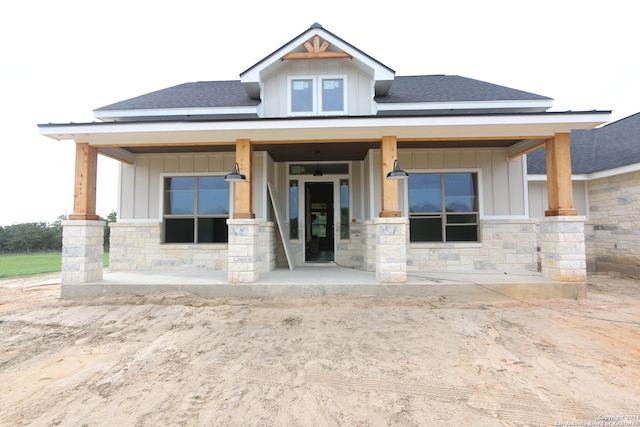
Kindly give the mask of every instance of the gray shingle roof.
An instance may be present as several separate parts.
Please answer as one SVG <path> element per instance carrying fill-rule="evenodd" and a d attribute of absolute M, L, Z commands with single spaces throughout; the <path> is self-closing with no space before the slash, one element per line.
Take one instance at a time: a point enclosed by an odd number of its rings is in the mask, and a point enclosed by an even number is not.
<path fill-rule="evenodd" d="M 441 102 L 515 100 L 542 100 L 551 98 L 490 83 L 455 75 L 426 75 L 422 76 L 396 76 L 388 96 L 376 97 L 376 101 L 380 103 Z"/>
<path fill-rule="evenodd" d="M 388 96 L 376 97 L 376 101 L 380 103 L 448 102 L 457 101 L 492 101 L 515 100 L 541 100 L 550 98 L 506 87 L 459 76 L 437 75 L 425 76 L 396 76 Z M 239 80 L 232 81 L 210 81 L 186 83 L 157 91 L 98 108 L 94 111 L 151 109 L 222 107 L 237 107 L 258 105 L 260 101 L 248 97 Z"/>
<path fill-rule="evenodd" d="M 152 109 L 187 108 L 228 107 L 257 106 L 261 101 L 249 98 L 239 80 L 236 81 L 214 81 L 186 83 L 153 92 L 99 108 L 94 111 L 121 110 Z"/>
<path fill-rule="evenodd" d="M 588 174 L 612 169 L 633 164 L 640 163 L 640 112 L 628 117 L 595 129 L 571 131 L 571 143 L 572 173 L 577 174 Z M 546 174 L 545 148 L 527 154 L 528 174 Z"/>

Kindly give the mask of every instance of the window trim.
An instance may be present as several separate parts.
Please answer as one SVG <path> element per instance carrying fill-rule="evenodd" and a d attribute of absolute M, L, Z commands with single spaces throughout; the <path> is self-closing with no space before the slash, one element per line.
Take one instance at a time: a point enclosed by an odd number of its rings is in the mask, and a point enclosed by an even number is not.
<path fill-rule="evenodd" d="M 473 241 L 446 241 L 446 229 L 447 225 L 445 207 L 443 204 L 443 211 L 439 214 L 442 219 L 442 229 L 443 237 L 441 241 L 412 241 L 409 234 L 409 243 L 413 245 L 449 245 L 453 244 L 457 245 L 464 244 L 482 244 L 481 224 L 484 218 L 483 213 L 483 191 L 482 168 L 462 168 L 460 169 L 407 169 L 409 174 L 438 174 L 443 175 L 461 173 L 471 173 L 477 175 L 477 211 L 468 213 L 477 214 L 477 223 L 473 223 L 477 226 L 477 240 Z M 411 217 L 409 195 L 409 185 L 408 181 L 404 186 L 405 212 L 410 223 Z M 443 192 L 443 199 L 447 196 Z M 444 186 L 444 180 L 442 180 L 442 186 Z M 434 213 L 434 216 L 438 214 Z"/>
<path fill-rule="evenodd" d="M 226 242 L 197 242 L 198 234 L 198 228 L 197 224 L 199 218 L 232 218 L 233 212 L 234 186 L 229 185 L 228 215 L 212 214 L 198 214 L 197 210 L 198 206 L 197 199 L 197 183 L 194 187 L 194 213 L 191 215 L 173 215 L 164 213 L 165 199 L 165 178 L 184 178 L 193 177 L 196 183 L 198 178 L 213 177 L 224 177 L 225 174 L 221 172 L 211 173 L 185 172 L 180 173 L 161 173 L 159 183 L 159 216 L 161 223 L 161 235 L 160 237 L 162 245 L 228 245 L 228 238 Z M 166 218 L 173 219 L 193 219 L 194 223 L 194 242 L 166 242 Z"/>
<path fill-rule="evenodd" d="M 345 75 L 304 75 L 288 76 L 287 81 L 287 112 L 288 116 L 335 116 L 346 115 L 348 110 L 348 81 L 346 73 Z M 312 92 L 312 111 L 298 112 L 292 111 L 292 82 L 296 80 L 311 80 L 313 85 Z M 323 96 L 323 91 L 321 87 L 324 80 L 338 80 L 342 80 L 343 86 L 342 92 L 343 94 L 343 110 L 327 111 L 322 110 Z"/>

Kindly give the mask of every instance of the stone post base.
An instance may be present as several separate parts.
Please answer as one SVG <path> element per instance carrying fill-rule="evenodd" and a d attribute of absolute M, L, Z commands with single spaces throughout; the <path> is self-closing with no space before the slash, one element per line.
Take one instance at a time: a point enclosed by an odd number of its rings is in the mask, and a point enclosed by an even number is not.
<path fill-rule="evenodd" d="M 228 283 L 253 283 L 257 281 L 259 277 L 259 246 L 260 242 L 259 231 L 259 223 L 254 219 L 227 219 L 228 229 Z"/>
<path fill-rule="evenodd" d="M 542 218 L 540 224 L 540 234 L 541 262 L 543 277 L 553 280 L 564 282 L 586 282 L 586 258 L 585 253 L 584 216 L 557 216 Z"/>
<path fill-rule="evenodd" d="M 379 282 L 386 283 L 402 283 L 406 282 L 407 253 L 407 229 L 408 221 L 406 217 L 384 217 L 375 219 L 376 231 L 376 278 Z"/>
<path fill-rule="evenodd" d="M 76 284 L 102 280 L 103 276 L 103 261 L 104 243 L 103 239 L 105 222 L 101 221 L 73 220 L 62 221 L 63 229 L 62 266 L 61 279 L 61 284 Z"/>

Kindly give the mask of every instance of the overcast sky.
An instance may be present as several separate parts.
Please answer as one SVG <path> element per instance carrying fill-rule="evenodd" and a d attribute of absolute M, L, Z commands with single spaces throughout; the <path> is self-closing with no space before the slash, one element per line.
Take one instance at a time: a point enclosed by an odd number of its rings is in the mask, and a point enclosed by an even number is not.
<path fill-rule="evenodd" d="M 315 22 L 396 71 L 396 75 L 453 74 L 478 79 L 554 98 L 553 111 L 580 110 L 613 110 L 612 121 L 640 112 L 640 32 L 633 0 L 541 0 L 534 2 L 484 0 L 430 1 L 289 1 L 113 0 L 105 3 L 82 0 L 26 0 L 1 2 L 0 9 L 0 85 L 1 107 L 0 225 L 37 221 L 53 222 L 59 216 L 73 211 L 74 144 L 70 141 L 59 142 L 38 134 L 37 124 L 93 121 L 93 109 L 132 97 L 190 81 L 239 79 L 239 74 L 310 27 Z M 117 207 L 117 162 L 99 156 L 97 214 L 104 216 Z"/>

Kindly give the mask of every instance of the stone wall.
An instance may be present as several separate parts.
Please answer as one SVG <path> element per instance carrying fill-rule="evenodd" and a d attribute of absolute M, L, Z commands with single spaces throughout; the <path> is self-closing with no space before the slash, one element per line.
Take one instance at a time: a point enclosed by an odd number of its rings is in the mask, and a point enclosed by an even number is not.
<path fill-rule="evenodd" d="M 363 224 L 353 222 L 355 223 L 350 224 L 350 240 L 338 240 L 337 247 L 337 252 L 335 256 L 337 264 L 343 266 L 352 268 L 363 269 L 364 267 L 363 244 L 365 237 L 363 233 Z"/>
<path fill-rule="evenodd" d="M 278 249 L 277 241 L 280 241 L 280 236 L 276 234 L 278 233 L 277 226 L 272 222 L 259 222 L 259 241 L 260 249 L 258 263 L 259 261 L 259 271 L 266 272 L 274 270 L 277 264 L 277 247 Z"/>
<path fill-rule="evenodd" d="M 587 263 L 589 270 L 611 270 L 640 276 L 640 171 L 594 180 L 588 183 L 589 205 L 589 219 L 585 227 Z"/>
<path fill-rule="evenodd" d="M 464 242 L 456 243 L 411 243 L 407 252 L 407 272 L 444 272 L 493 271 L 538 271 L 537 219 L 514 219 L 512 220 L 481 220 L 481 243 Z"/>
<path fill-rule="evenodd" d="M 118 222 L 110 224 L 110 255 L 109 270 L 114 271 L 225 271 L 227 267 L 227 244 L 203 244 L 199 245 L 189 244 L 161 244 L 161 222 Z"/>

